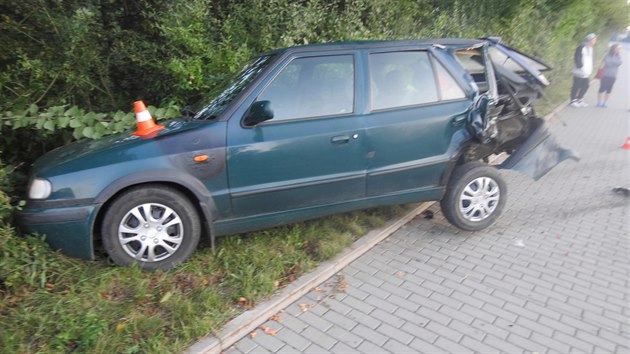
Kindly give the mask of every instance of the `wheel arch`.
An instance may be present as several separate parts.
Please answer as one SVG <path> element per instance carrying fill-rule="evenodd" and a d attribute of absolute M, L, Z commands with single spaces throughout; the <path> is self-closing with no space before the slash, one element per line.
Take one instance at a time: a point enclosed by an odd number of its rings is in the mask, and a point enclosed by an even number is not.
<path fill-rule="evenodd" d="M 159 185 L 172 187 L 189 199 L 197 211 L 201 220 L 202 235 L 209 236 L 214 247 L 214 232 L 212 215 L 216 215 L 216 206 L 211 195 L 201 181 L 194 177 L 174 170 L 163 169 L 143 171 L 123 177 L 113 182 L 100 193 L 95 199 L 95 203 L 101 204 L 92 227 L 92 241 L 95 245 L 100 244 L 100 231 L 104 216 L 110 205 L 115 198 L 129 190 L 141 186 Z"/>
<path fill-rule="evenodd" d="M 462 165 L 470 160 L 469 152 L 474 149 L 475 143 L 473 140 L 472 136 L 466 129 L 462 129 L 454 134 L 448 148 L 447 153 L 449 163 L 443 172 L 440 179 L 440 185 L 446 187 L 450 180 L 452 173 L 457 166 Z"/>
<path fill-rule="evenodd" d="M 492 148 L 471 139 L 461 144 L 457 150 L 451 155 L 449 166 L 445 170 L 440 181 L 441 185 L 446 186 L 449 182 L 454 171 L 457 167 L 468 163 L 482 160 L 486 163 L 489 156 L 492 155 Z"/>

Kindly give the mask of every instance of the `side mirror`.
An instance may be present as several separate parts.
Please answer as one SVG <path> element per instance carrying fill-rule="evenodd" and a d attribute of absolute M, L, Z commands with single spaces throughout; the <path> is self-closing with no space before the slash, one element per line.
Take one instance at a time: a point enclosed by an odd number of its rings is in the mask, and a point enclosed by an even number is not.
<path fill-rule="evenodd" d="M 271 119 L 274 117 L 274 113 L 271 107 L 271 102 L 266 100 L 261 101 L 257 101 L 252 104 L 249 109 L 245 115 L 244 120 L 244 126 L 254 126 L 258 124 Z"/>

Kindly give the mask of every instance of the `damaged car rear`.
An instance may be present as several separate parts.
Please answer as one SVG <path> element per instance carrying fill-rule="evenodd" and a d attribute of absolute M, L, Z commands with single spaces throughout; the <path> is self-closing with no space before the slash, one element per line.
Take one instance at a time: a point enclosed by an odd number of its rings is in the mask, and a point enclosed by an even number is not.
<path fill-rule="evenodd" d="M 537 179 L 572 154 L 557 144 L 532 106 L 549 83 L 543 73 L 551 68 L 540 61 L 504 45 L 496 38 L 478 39 L 438 39 L 334 43 L 284 48 L 256 56 L 217 96 L 186 110 L 186 116 L 166 123 L 166 128 L 145 136 L 122 134 L 95 141 L 84 141 L 60 148 L 41 157 L 33 166 L 27 204 L 19 217 L 23 231 L 45 234 L 48 243 L 70 255 L 92 260 L 97 242 L 118 265 L 137 264 L 147 270 L 171 268 L 191 257 L 202 234 L 214 241 L 216 237 L 342 212 L 384 205 L 433 200 L 440 201 L 446 219 L 463 230 L 478 231 L 490 226 L 499 216 L 506 202 L 507 188 L 498 169 L 512 168 Z M 510 155 L 499 167 L 486 164 L 488 158 L 502 152 Z"/>
<path fill-rule="evenodd" d="M 503 164 L 499 168 L 514 169 L 537 180 L 565 158 L 577 159 L 573 152 L 560 148 L 545 126 L 542 118 L 535 116 L 534 103 L 543 96 L 543 89 L 550 84 L 543 73 L 552 69 L 542 62 L 500 43 L 499 38 L 485 38 L 485 42 L 464 48 L 457 44 L 450 44 L 461 63 L 471 75 L 475 83 L 480 89 L 479 103 L 475 104 L 477 111 L 473 110 L 473 116 L 470 122 L 475 139 L 474 146 L 469 152 L 473 161 L 481 155 L 485 158 L 489 152 L 494 154 L 504 152 L 511 155 Z M 485 52 L 479 48 L 485 46 Z"/>

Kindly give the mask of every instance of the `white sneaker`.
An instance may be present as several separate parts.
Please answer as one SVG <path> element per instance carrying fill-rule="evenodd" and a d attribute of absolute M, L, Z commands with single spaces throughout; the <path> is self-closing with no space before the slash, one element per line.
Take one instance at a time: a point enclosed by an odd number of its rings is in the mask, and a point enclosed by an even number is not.
<path fill-rule="evenodd" d="M 570 104 L 570 106 L 577 108 L 581 108 L 583 106 L 577 101 L 572 101 Z"/>
<path fill-rule="evenodd" d="M 578 103 L 580 106 L 581 107 L 588 107 L 589 105 L 585 102 L 583 100 L 579 100 L 581 101 L 578 101 Z"/>

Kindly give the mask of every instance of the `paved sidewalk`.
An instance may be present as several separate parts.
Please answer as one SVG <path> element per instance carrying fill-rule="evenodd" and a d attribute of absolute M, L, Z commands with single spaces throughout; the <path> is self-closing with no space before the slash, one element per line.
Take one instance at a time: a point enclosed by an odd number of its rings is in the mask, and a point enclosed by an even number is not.
<path fill-rule="evenodd" d="M 230 353 L 404 352 L 557 353 L 630 353 L 630 293 L 629 198 L 612 191 L 616 187 L 630 188 L 630 151 L 619 148 L 630 134 L 629 123 L 628 52 L 624 51 L 624 65 L 607 109 L 593 107 L 599 82 L 594 82 L 587 97 L 592 107 L 577 109 L 570 107 L 562 111 L 552 124 L 552 129 L 563 145 L 578 151 L 581 162 L 565 161 L 538 182 L 510 171 L 503 171 L 510 192 L 506 210 L 496 224 L 484 232 L 472 233 L 460 231 L 446 222 L 436 204 L 430 208 L 434 213 L 434 219 L 418 217 L 316 288 L 257 329 L 255 335 L 246 336 L 225 352 Z"/>

